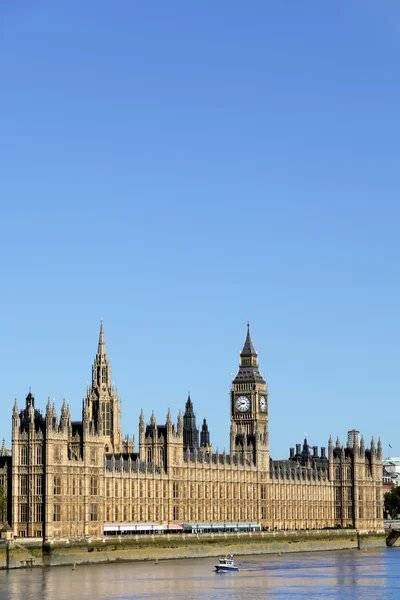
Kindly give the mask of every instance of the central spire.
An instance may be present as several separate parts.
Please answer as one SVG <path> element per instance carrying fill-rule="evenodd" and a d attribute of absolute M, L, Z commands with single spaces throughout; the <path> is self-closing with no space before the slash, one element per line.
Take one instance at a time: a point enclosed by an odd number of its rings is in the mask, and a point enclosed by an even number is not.
<path fill-rule="evenodd" d="M 101 317 L 100 328 L 99 338 L 98 347 L 98 355 L 102 356 L 106 354 L 106 352 L 104 336 L 103 319 Z"/>
<path fill-rule="evenodd" d="M 106 349 L 104 332 L 103 319 L 101 319 L 100 325 L 100 329 L 98 345 L 98 349 L 95 360 L 93 368 L 93 372 L 92 385 L 99 388 L 104 386 L 109 387 L 111 383 L 111 366 L 110 366 Z"/>

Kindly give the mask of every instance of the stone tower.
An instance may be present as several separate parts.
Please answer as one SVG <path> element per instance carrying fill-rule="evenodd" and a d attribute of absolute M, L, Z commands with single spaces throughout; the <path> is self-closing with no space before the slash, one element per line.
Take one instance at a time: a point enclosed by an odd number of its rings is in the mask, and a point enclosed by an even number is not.
<path fill-rule="evenodd" d="M 184 450 L 189 450 L 192 452 L 199 447 L 199 431 L 196 425 L 196 416 L 194 410 L 193 404 L 189 393 L 185 408 L 185 412 L 183 416 L 183 438 Z"/>
<path fill-rule="evenodd" d="M 258 361 L 258 356 L 251 339 L 249 323 L 245 342 L 240 355 L 240 361 L 238 373 L 232 382 L 230 398 L 231 422 L 230 447 L 232 456 L 237 460 L 252 465 L 256 465 L 261 470 L 269 470 L 268 407 L 268 392 L 266 382 L 259 372 Z"/>
<path fill-rule="evenodd" d="M 98 349 L 92 369 L 92 382 L 90 387 L 87 391 L 83 407 L 83 419 L 86 423 L 87 427 L 92 434 L 96 433 L 105 438 L 105 442 L 115 453 L 122 450 L 121 414 L 119 403 L 118 395 L 112 384 L 111 373 L 111 367 L 106 350 L 104 334 L 103 321 L 101 321 L 98 345 Z"/>

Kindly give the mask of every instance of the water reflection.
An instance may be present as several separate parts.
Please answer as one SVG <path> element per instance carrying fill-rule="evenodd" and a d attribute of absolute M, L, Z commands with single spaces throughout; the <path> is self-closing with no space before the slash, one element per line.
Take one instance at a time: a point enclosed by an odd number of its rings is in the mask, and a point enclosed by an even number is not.
<path fill-rule="evenodd" d="M 266 598 L 274 600 L 291 598 L 324 599 L 365 599 L 388 600 L 400 597 L 400 553 L 396 548 L 371 552 L 355 551 L 235 557 L 241 569 L 235 573 L 218 574 L 214 572 L 215 558 L 183 560 L 151 562 L 80 566 L 74 571 L 69 567 L 21 570 L 0 573 L 0 600 L 69 600 L 74 597 L 83 600 L 123 600 L 127 599 L 170 600 L 248 600 Z"/>

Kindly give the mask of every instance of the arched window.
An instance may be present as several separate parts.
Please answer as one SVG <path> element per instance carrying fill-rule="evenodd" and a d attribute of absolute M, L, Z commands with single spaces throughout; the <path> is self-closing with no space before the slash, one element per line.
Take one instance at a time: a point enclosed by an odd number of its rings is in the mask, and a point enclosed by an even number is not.
<path fill-rule="evenodd" d="M 340 469 L 339 467 L 335 467 L 335 478 L 336 480 L 340 480 Z"/>
<path fill-rule="evenodd" d="M 43 461 L 43 456 L 42 447 L 40 446 L 39 445 L 36 449 L 36 464 L 41 465 Z"/>
<path fill-rule="evenodd" d="M 110 403 L 106 402 L 102 404 L 103 422 L 103 435 L 110 435 L 111 419 L 111 414 Z"/>
<path fill-rule="evenodd" d="M 26 446 L 22 446 L 21 449 L 20 453 L 21 465 L 27 465 L 28 463 L 28 449 Z"/>

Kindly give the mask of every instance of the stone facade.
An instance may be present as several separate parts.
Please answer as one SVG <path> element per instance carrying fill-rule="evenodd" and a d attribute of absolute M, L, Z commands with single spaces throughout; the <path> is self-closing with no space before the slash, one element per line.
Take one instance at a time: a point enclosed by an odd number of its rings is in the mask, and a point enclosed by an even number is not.
<path fill-rule="evenodd" d="M 184 415 L 180 411 L 175 425 L 169 409 L 164 424 L 158 425 L 154 413 L 146 426 L 143 410 L 139 420 L 139 448 L 135 449 L 134 440 L 122 436 L 120 403 L 111 378 L 111 368 L 105 346 L 103 325 L 101 323 L 98 348 L 92 371 L 92 382 L 83 401 L 82 420 L 72 422 L 69 408 L 64 400 L 59 418 L 49 398 L 44 416 L 35 407 L 35 400 L 31 392 L 27 395 L 25 408 L 20 411 L 15 400 L 12 419 L 12 446 L 11 525 L 15 535 L 54 538 L 104 535 L 104 523 L 145 523 L 176 524 L 200 522 L 260 523 L 264 530 L 291 530 L 342 527 L 375 530 L 382 530 L 382 447 L 372 441 L 368 450 L 353 430 L 345 446 L 329 439 L 327 456 L 326 449 L 309 448 L 307 441 L 291 450 L 289 460 L 275 461 L 270 458 L 268 430 L 268 388 L 259 371 L 257 354 L 253 346 L 248 328 L 237 375 L 232 382 L 230 394 L 230 453 L 213 452 L 206 420 L 199 433 L 191 397 L 187 400 Z"/>

